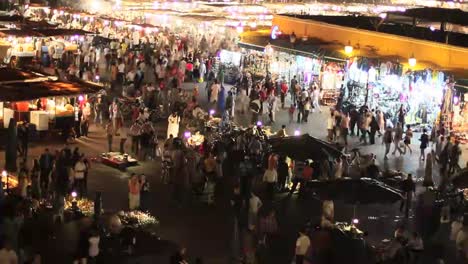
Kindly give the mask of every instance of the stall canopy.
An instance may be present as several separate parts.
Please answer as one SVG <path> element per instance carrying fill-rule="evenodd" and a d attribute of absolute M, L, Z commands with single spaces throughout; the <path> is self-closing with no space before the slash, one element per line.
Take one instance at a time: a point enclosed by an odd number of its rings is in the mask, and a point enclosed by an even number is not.
<path fill-rule="evenodd" d="M 357 179 L 346 178 L 342 179 L 325 181 L 310 181 L 305 185 L 313 190 L 319 196 L 321 200 L 339 200 L 351 204 L 387 204 L 394 203 L 403 199 L 403 197 L 400 191 L 374 179 L 365 178 Z"/>
<path fill-rule="evenodd" d="M 95 93 L 103 89 L 102 85 L 95 83 L 87 82 L 76 79 L 65 81 L 57 81 L 57 77 L 30 71 L 25 71 L 9 68 L 0 68 L 0 95 L 0 101 L 8 101 L 10 102 L 31 100 L 45 97 L 66 96 L 70 96 L 84 94 L 90 94 Z"/>
<path fill-rule="evenodd" d="M 272 138 L 268 140 L 272 148 L 273 152 L 286 155 L 291 158 L 295 160 L 301 160 L 303 161 L 308 159 L 317 160 L 326 160 L 331 158 L 335 158 L 343 156 L 343 152 L 341 151 L 333 145 L 321 140 L 311 136 L 309 134 L 305 134 L 301 136 L 295 136 L 276 138 Z"/>
<path fill-rule="evenodd" d="M 24 18 L 23 16 L 19 15 L 1 15 L 0 18 L 0 22 L 18 22 L 23 20 Z"/>
<path fill-rule="evenodd" d="M 42 82 L 18 83 L 0 84 L 0 101 L 7 101 L 11 102 L 18 101 L 24 101 L 47 97 L 64 96 L 71 96 L 83 94 L 89 94 L 98 92 L 102 87 L 94 85 L 90 85 L 73 82 L 55 81 L 57 82 L 49 81 L 44 81 Z"/>
<path fill-rule="evenodd" d="M 34 30 L 28 29 L 7 29 L 3 30 L 0 30 L 0 37 L 6 37 L 10 36 L 19 37 L 44 37 L 44 35 Z"/>
<path fill-rule="evenodd" d="M 50 37 L 51 36 L 69 36 L 80 35 L 95 34 L 95 33 L 78 29 L 74 29 L 54 28 L 48 28 L 46 29 L 35 29 L 34 31 L 44 36 Z"/>
<path fill-rule="evenodd" d="M 252 35 L 244 34 L 241 41 L 237 44 L 241 47 L 260 51 L 264 51 L 266 46 L 269 45 L 276 51 L 313 58 L 322 58 L 328 61 L 345 62 L 347 58 L 346 56 L 337 50 L 341 50 L 343 46 L 336 44 L 338 43 L 324 41 L 316 38 L 311 38 L 306 41 L 299 41 L 299 39 L 293 47 L 291 44 L 289 38 L 283 37 L 278 37 L 277 39 L 273 39 L 269 36 L 259 35 Z"/>
<path fill-rule="evenodd" d="M 459 9 L 453 9 L 430 7 L 425 7 L 423 8 L 419 8 L 409 9 L 404 12 L 391 12 L 391 14 L 408 17 L 428 20 L 429 21 L 441 22 L 444 23 L 444 22 L 466 26 L 468 26 L 468 12 L 465 12 Z"/>
<path fill-rule="evenodd" d="M 35 72 L 31 71 L 22 71 L 15 69 L 4 67 L 5 68 L 0 68 L 0 85 L 11 83 L 26 82 L 50 81 L 56 81 L 58 78 L 55 76 L 50 76 Z"/>

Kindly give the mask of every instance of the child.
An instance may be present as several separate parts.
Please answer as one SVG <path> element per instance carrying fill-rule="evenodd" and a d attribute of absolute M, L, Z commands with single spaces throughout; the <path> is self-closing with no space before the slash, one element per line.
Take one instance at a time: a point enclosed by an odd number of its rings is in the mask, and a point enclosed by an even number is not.
<path fill-rule="evenodd" d="M 296 109 L 296 104 L 291 104 L 291 105 L 288 112 L 289 114 L 289 123 L 292 123 L 294 118 L 294 114 Z"/>

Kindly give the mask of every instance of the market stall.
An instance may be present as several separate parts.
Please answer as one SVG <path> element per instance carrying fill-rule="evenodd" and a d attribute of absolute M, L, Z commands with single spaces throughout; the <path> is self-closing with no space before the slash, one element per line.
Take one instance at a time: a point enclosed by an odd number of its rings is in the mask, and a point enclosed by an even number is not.
<path fill-rule="evenodd" d="M 444 91 L 447 87 L 447 81 L 448 76 L 442 72 L 429 69 L 418 71 L 404 71 L 403 66 L 397 62 L 381 61 L 377 59 L 359 58 L 351 58 L 348 63 L 345 78 L 347 89 L 345 89 L 344 100 L 347 105 L 352 105 L 359 107 L 366 104 L 370 109 L 378 109 L 384 112 L 387 117 L 393 122 L 396 123 L 396 113 L 402 105 L 406 112 L 405 119 L 405 124 L 431 124 L 436 120 L 442 100 Z"/>
<path fill-rule="evenodd" d="M 74 105 L 83 106 L 87 99 L 86 95 L 95 93 L 104 88 L 99 84 L 81 81 L 58 81 L 55 77 L 43 75 L 26 71 L 21 71 L 8 68 L 0 68 L 0 76 L 10 76 L 4 78 L 4 82 L 0 82 L 0 88 L 2 92 L 0 95 L 0 121 L 7 128 L 11 117 L 18 121 L 22 121 L 26 120 L 35 125 L 37 131 L 43 131 L 48 130 L 53 127 L 63 129 L 68 124 L 73 123 L 75 111 Z"/>
<path fill-rule="evenodd" d="M 454 94 L 452 102 L 453 102 L 453 115 L 452 119 L 451 131 L 453 134 L 460 142 L 465 144 L 468 143 L 468 139 L 467 135 L 468 131 L 468 80 L 457 80 L 454 85 L 454 91 L 453 89 Z"/>

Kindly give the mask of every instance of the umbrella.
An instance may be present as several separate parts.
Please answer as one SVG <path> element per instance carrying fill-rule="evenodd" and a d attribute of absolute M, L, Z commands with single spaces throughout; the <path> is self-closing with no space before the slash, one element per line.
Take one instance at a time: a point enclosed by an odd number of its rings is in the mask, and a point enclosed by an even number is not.
<path fill-rule="evenodd" d="M 322 200 L 340 200 L 352 204 L 357 204 L 394 203 L 403 199 L 403 197 L 400 191 L 381 182 L 374 179 L 365 178 L 357 179 L 346 178 L 342 179 L 329 181 L 311 181 L 305 184 L 310 188 L 313 189 Z"/>
<path fill-rule="evenodd" d="M 309 159 L 316 160 L 325 160 L 331 157 L 341 157 L 344 153 L 338 149 L 333 145 L 331 144 L 311 136 L 309 134 L 305 134 L 301 136 L 294 136 L 278 138 L 272 138 L 268 140 L 272 147 L 272 151 L 276 153 L 280 153 L 286 155 L 295 160 L 305 160 Z"/>
<path fill-rule="evenodd" d="M 468 169 L 466 168 L 463 169 L 457 173 L 452 177 L 452 181 L 453 185 L 457 187 L 457 188 L 464 189 L 468 188 Z"/>
<path fill-rule="evenodd" d="M 128 26 L 133 27 L 149 28 L 158 28 L 160 27 L 151 24 L 145 23 L 141 24 L 132 24 Z"/>
<path fill-rule="evenodd" d="M 103 37 L 101 36 L 94 36 L 93 40 L 92 41 L 93 46 L 104 45 L 106 45 L 110 43 L 111 41 L 112 43 L 112 39 Z"/>

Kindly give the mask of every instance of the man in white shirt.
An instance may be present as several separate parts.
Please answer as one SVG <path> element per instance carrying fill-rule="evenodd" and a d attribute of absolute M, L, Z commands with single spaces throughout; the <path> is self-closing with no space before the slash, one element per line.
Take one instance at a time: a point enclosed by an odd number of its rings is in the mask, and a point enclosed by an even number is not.
<path fill-rule="evenodd" d="M 81 197 L 84 196 L 86 190 L 85 177 L 85 173 L 87 169 L 83 156 L 81 156 L 79 160 L 76 163 L 74 167 L 74 184 L 79 196 Z"/>
<path fill-rule="evenodd" d="M 311 243 L 309 238 L 306 233 L 306 230 L 303 230 L 299 231 L 299 237 L 296 242 L 295 259 L 295 263 L 298 264 L 303 264 L 304 262 L 304 258 L 309 248 L 310 244 Z"/>
<path fill-rule="evenodd" d="M 0 251 L 0 263 L 3 264 L 18 264 L 18 259 L 17 255 L 13 249 L 12 250 L 10 244 L 7 240 L 4 244 L 5 244 Z"/>
<path fill-rule="evenodd" d="M 120 59 L 119 61 L 118 70 L 117 79 L 120 84 L 122 84 L 124 79 L 125 73 L 125 65 L 123 61 L 123 60 Z"/>
<path fill-rule="evenodd" d="M 314 109 L 313 107 L 313 111 L 315 111 L 315 109 L 319 110 L 320 114 L 322 111 L 319 104 L 320 96 L 320 90 L 315 87 L 314 88 L 312 94 L 312 102 Z"/>
<path fill-rule="evenodd" d="M 136 73 L 134 69 L 131 69 L 127 74 L 126 79 L 127 77 L 127 82 L 132 83 L 133 83 L 135 79 Z"/>
<path fill-rule="evenodd" d="M 266 170 L 263 177 L 263 181 L 266 183 L 266 187 L 267 199 L 271 201 L 273 201 L 274 197 L 275 187 L 276 187 L 278 176 L 277 178 L 277 173 L 276 169 L 272 168 Z"/>
<path fill-rule="evenodd" d="M 255 229 L 258 217 L 258 212 L 262 205 L 262 203 L 260 199 L 253 193 L 251 193 L 251 196 L 249 200 L 249 206 L 248 221 L 248 225 L 250 230 L 254 230 Z"/>

